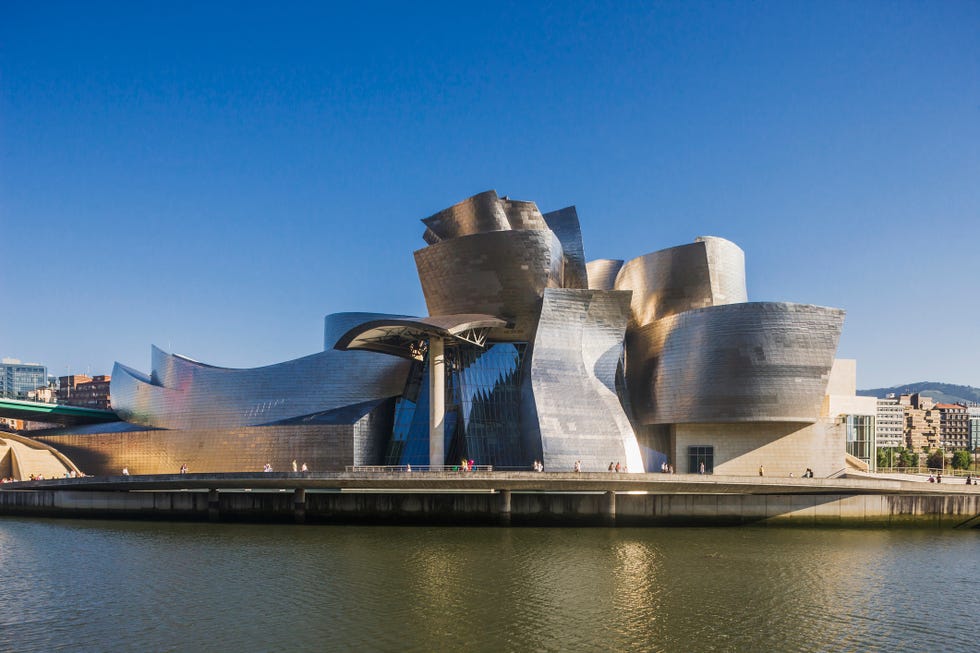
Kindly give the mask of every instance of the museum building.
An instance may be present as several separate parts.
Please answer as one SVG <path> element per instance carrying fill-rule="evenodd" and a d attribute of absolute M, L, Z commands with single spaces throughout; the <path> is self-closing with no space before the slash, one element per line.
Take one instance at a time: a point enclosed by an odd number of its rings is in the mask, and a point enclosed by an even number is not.
<path fill-rule="evenodd" d="M 172 473 L 185 464 L 193 471 L 259 471 L 267 463 L 284 472 L 295 459 L 318 471 L 370 465 L 450 466 L 464 459 L 499 469 L 527 469 L 540 460 L 546 470 L 570 471 L 579 460 L 583 471 L 606 471 L 611 462 L 630 472 L 659 471 L 665 463 L 680 471 L 755 476 L 761 466 L 775 476 L 810 468 L 818 476 L 828 476 L 847 467 L 844 422 L 827 412 L 828 385 L 845 314 L 841 309 L 780 302 L 749 302 L 746 291 L 744 252 L 728 240 L 711 236 L 628 260 L 587 260 L 575 207 L 542 214 L 533 202 L 512 200 L 487 190 L 423 220 L 425 246 L 413 254 L 429 315 L 409 316 L 374 313 L 335 313 L 324 318 L 324 350 L 292 361 L 251 369 L 218 368 L 153 347 L 149 375 L 117 362 L 111 376 L 112 407 L 120 422 L 48 431 L 35 437 L 62 452 L 88 473 Z"/>

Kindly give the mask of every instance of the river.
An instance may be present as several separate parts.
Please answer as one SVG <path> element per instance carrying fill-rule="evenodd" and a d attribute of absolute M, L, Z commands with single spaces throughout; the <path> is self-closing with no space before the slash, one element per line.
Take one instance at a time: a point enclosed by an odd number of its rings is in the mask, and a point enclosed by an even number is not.
<path fill-rule="evenodd" d="M 980 635 L 980 531 L 796 529 L 784 528 L 529 528 L 249 525 L 0 518 L 0 651 L 429 651 L 454 649 L 488 651 L 975 651 Z"/>

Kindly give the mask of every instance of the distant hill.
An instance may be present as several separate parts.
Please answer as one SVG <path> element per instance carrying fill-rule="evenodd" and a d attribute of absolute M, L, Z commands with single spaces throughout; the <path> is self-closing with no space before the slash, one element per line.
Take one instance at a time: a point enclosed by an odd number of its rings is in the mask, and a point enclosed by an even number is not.
<path fill-rule="evenodd" d="M 893 393 L 897 396 L 906 393 L 920 393 L 942 403 L 980 403 L 980 388 L 964 385 L 949 384 L 936 382 L 918 382 L 891 387 L 856 391 L 859 396 L 869 396 L 884 398 L 888 393 Z"/>

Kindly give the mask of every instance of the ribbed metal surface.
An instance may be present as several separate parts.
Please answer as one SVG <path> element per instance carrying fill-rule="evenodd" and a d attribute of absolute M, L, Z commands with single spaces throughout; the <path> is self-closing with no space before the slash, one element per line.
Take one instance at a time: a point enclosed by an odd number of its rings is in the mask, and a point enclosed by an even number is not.
<path fill-rule="evenodd" d="M 631 326 L 639 327 L 658 319 L 692 309 L 747 301 L 744 267 L 744 254 L 740 248 L 724 239 L 708 237 L 689 244 L 665 249 L 633 259 L 624 264 L 617 277 L 615 290 L 633 290 Z"/>
<path fill-rule="evenodd" d="M 209 366 L 153 348 L 153 373 L 148 377 L 117 363 L 113 371 L 111 390 L 114 410 L 123 420 L 140 425 L 171 429 L 207 428 L 216 429 L 266 424 L 370 401 L 400 395 L 403 391 L 409 365 L 408 361 L 370 352 L 346 352 L 330 350 L 282 363 L 254 369 L 232 369 Z"/>
<path fill-rule="evenodd" d="M 531 379 L 545 468 L 552 471 L 571 471 L 577 459 L 582 461 L 584 471 L 604 471 L 610 462 L 619 462 L 635 472 L 644 471 L 638 444 L 616 393 L 615 375 L 623 348 L 623 342 L 629 311 L 629 292 L 564 289 L 547 289 L 534 342 L 531 366 Z"/>
<path fill-rule="evenodd" d="M 636 420 L 643 424 L 699 423 L 758 421 L 813 422 L 817 420 L 845 315 L 841 309 L 786 303 L 740 303 L 694 310 L 671 316 L 630 331 L 627 337 L 627 381 Z"/>
<path fill-rule="evenodd" d="M 596 259 L 598 260 L 589 261 L 586 265 L 588 284 L 588 289 L 603 290 L 614 290 L 617 276 L 624 264 L 624 260 L 614 259 Z"/>
<path fill-rule="evenodd" d="M 573 205 L 556 211 L 547 213 L 543 216 L 548 227 L 555 233 L 562 245 L 564 265 L 564 288 L 588 288 L 588 280 L 583 243 L 580 224 L 576 209 Z"/>
<path fill-rule="evenodd" d="M 444 241 L 415 252 L 415 259 L 429 314 L 435 316 L 442 315 L 476 313 L 493 315 L 511 321 L 513 328 L 493 329 L 490 340 L 528 341 L 533 335 L 544 289 L 562 287 L 563 252 L 558 238 L 549 230 L 515 231 L 511 230 L 477 234 Z"/>

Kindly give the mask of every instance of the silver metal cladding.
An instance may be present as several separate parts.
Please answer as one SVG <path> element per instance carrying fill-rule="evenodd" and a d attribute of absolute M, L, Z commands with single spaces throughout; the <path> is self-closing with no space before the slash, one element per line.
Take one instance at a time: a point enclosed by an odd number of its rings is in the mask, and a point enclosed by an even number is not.
<path fill-rule="evenodd" d="M 444 241 L 417 251 L 413 254 L 430 316 L 477 313 L 496 316 L 506 320 L 513 326 L 493 330 L 489 337 L 493 340 L 508 341 L 527 341 L 532 338 L 540 309 L 544 288 L 560 288 L 563 284 L 563 251 L 559 240 L 551 230 L 515 231 L 511 230 L 477 234 Z"/>
<path fill-rule="evenodd" d="M 603 290 L 614 290 L 617 276 L 624 264 L 624 260 L 614 259 L 596 259 L 598 260 L 589 261 L 586 265 L 588 284 L 588 289 Z"/>
<path fill-rule="evenodd" d="M 330 350 L 270 366 L 248 369 L 233 369 L 210 366 L 154 348 L 154 370 L 149 383 L 117 364 L 110 387 L 113 408 L 122 419 L 136 424 L 169 429 L 207 428 L 216 429 L 260 425 L 399 395 L 403 390 L 410 362 L 371 352 L 346 352 Z"/>
<path fill-rule="evenodd" d="M 633 290 L 631 327 L 640 327 L 658 319 L 693 309 L 748 301 L 745 287 L 744 254 L 736 245 L 723 239 L 711 237 L 687 244 L 658 251 L 627 261 L 618 273 L 615 290 Z"/>
<path fill-rule="evenodd" d="M 489 190 L 466 199 L 427 218 L 421 219 L 427 228 L 423 238 L 430 244 L 463 236 L 487 232 L 509 230 L 510 226 L 505 210 L 495 190 Z"/>
<path fill-rule="evenodd" d="M 583 243 L 580 224 L 575 206 L 572 206 L 544 214 L 544 219 L 548 227 L 555 233 L 562 245 L 564 256 L 564 288 L 588 288 L 588 280 Z"/>
<path fill-rule="evenodd" d="M 534 342 L 531 365 L 531 381 L 545 468 L 556 471 L 571 471 L 579 459 L 584 471 L 605 471 L 610 461 L 622 462 L 633 472 L 644 471 L 636 438 L 616 393 L 616 370 L 622 355 L 624 338 L 629 312 L 630 292 L 550 288 L 545 290 L 540 320 Z"/>
<path fill-rule="evenodd" d="M 627 333 L 627 382 L 635 419 L 642 424 L 714 423 L 721 422 L 817 422 L 844 319 L 844 310 L 801 304 L 756 302 L 725 305 L 689 311 L 657 320 Z"/>

